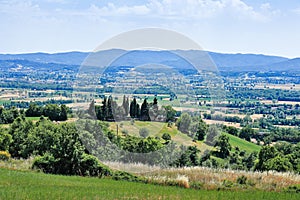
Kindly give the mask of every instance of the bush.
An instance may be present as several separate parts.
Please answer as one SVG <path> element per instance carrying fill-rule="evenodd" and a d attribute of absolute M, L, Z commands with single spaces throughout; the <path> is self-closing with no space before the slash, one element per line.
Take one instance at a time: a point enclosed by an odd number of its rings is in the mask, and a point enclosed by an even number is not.
<path fill-rule="evenodd" d="M 45 173 L 56 173 L 55 167 L 56 165 L 56 161 L 52 154 L 46 153 L 42 156 L 37 156 L 34 160 L 32 165 L 32 169 L 37 169 L 41 170 Z"/>
<path fill-rule="evenodd" d="M 122 171 L 118 171 L 114 173 L 112 177 L 112 179 L 117 180 L 122 180 L 134 182 L 145 182 L 145 180 L 144 180 L 140 177 L 133 175 L 127 172 Z"/>
<path fill-rule="evenodd" d="M 247 181 L 247 177 L 243 175 L 238 177 L 236 182 L 239 184 L 244 185 L 245 185 Z"/>
<path fill-rule="evenodd" d="M 300 184 L 296 185 L 293 185 L 288 187 L 285 191 L 290 193 L 291 192 L 296 193 L 300 193 Z"/>
<path fill-rule="evenodd" d="M 11 157 L 10 153 L 6 151 L 0 151 L 0 160 L 1 160 L 5 161 L 10 159 Z"/>
<path fill-rule="evenodd" d="M 85 154 L 84 153 L 80 162 L 80 171 L 81 175 L 88 176 L 97 176 L 101 177 L 104 176 L 108 176 L 112 175 L 112 174 L 111 170 L 107 167 L 101 164 L 96 157 L 91 155 Z"/>
<path fill-rule="evenodd" d="M 0 130 L 0 150 L 5 151 L 7 151 L 8 150 L 10 145 L 12 141 L 12 136 L 9 134 L 2 132 L 4 130 Z"/>
<path fill-rule="evenodd" d="M 162 140 L 163 138 L 166 142 L 167 141 L 171 140 L 171 137 L 169 133 L 164 133 L 162 136 Z"/>
<path fill-rule="evenodd" d="M 72 170 L 76 171 L 77 172 L 73 175 L 92 176 L 99 176 L 99 177 L 112 175 L 112 174 L 111 170 L 107 167 L 101 164 L 96 157 L 91 155 L 85 154 L 83 154 L 78 165 L 72 165 L 74 166 L 78 166 L 78 168 Z M 55 159 L 53 155 L 48 153 L 46 153 L 42 156 L 37 156 L 34 160 L 32 167 L 34 169 L 39 169 L 43 171 L 44 173 L 63 174 L 65 174 L 61 172 L 60 159 Z"/>
<path fill-rule="evenodd" d="M 121 131 L 123 135 L 128 135 L 128 130 L 124 129 L 122 130 Z"/>
<path fill-rule="evenodd" d="M 227 188 L 231 188 L 235 185 L 234 184 L 232 181 L 228 180 L 223 180 L 223 181 L 222 185 Z"/>
<path fill-rule="evenodd" d="M 139 131 L 140 136 L 144 138 L 146 138 L 149 134 L 149 130 L 146 128 L 141 128 Z"/>

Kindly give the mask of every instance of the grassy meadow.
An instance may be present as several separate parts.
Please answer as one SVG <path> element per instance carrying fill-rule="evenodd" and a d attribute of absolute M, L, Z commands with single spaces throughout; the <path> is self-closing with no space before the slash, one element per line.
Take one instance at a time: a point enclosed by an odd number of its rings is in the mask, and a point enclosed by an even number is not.
<path fill-rule="evenodd" d="M 121 181 L 116 181 L 108 178 L 104 179 L 84 177 L 51 175 L 40 173 L 24 171 L 11 170 L 0 168 L 0 199 L 10 200 L 11 199 L 104 199 L 108 200 L 113 199 L 205 199 L 211 200 L 216 199 L 282 199 L 280 200 L 289 199 L 287 200 L 299 199 L 300 195 L 296 193 L 290 193 L 284 192 L 280 193 L 276 192 L 249 191 L 203 190 L 186 189 L 173 186 L 166 186 L 140 183 Z"/>

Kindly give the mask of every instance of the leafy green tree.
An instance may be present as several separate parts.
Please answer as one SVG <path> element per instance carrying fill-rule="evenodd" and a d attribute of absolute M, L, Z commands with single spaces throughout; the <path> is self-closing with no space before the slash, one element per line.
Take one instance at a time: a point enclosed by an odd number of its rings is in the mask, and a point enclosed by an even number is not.
<path fill-rule="evenodd" d="M 226 132 L 232 135 L 237 136 L 238 136 L 238 134 L 239 130 L 236 128 L 232 126 L 227 126 L 226 128 Z"/>
<path fill-rule="evenodd" d="M 245 127 L 240 130 L 239 137 L 248 141 L 250 141 L 252 135 L 253 137 L 254 133 L 254 130 L 248 126 L 246 127 Z"/>
<path fill-rule="evenodd" d="M 11 153 L 12 157 L 21 158 L 27 158 L 31 155 L 32 151 L 29 151 L 29 148 L 32 148 L 28 146 L 28 136 L 31 131 L 34 127 L 32 121 L 26 120 L 22 117 L 18 117 L 11 125 L 8 131 L 8 132 L 12 137 L 12 141 L 9 147 L 9 152 Z"/>
<path fill-rule="evenodd" d="M 203 141 L 205 137 L 206 133 L 208 129 L 208 127 L 206 123 L 201 119 L 200 118 L 197 129 L 195 136 L 195 139 L 201 141 Z"/>
<path fill-rule="evenodd" d="M 181 146 L 181 154 L 178 160 L 175 161 L 172 165 L 173 165 L 177 167 L 194 166 L 195 166 L 199 165 L 200 161 L 200 156 L 199 158 L 198 154 L 200 151 L 200 150 L 196 148 L 198 147 L 192 146 L 187 147 Z"/>
<path fill-rule="evenodd" d="M 227 158 L 230 154 L 231 148 L 232 148 L 229 142 L 229 137 L 227 135 L 223 134 L 221 134 L 218 139 L 215 145 L 215 146 L 219 147 L 219 156 L 222 158 Z"/>
<path fill-rule="evenodd" d="M 163 106 L 163 110 L 165 110 L 166 120 L 166 122 L 174 122 L 175 120 L 176 112 L 177 111 L 173 109 L 171 105 L 166 105 L 168 106 Z"/>
<path fill-rule="evenodd" d="M 29 108 L 25 111 L 25 115 L 28 117 L 38 117 L 42 115 L 43 113 L 43 112 L 42 108 L 35 103 L 30 103 Z"/>
<path fill-rule="evenodd" d="M 179 131 L 180 131 L 186 134 L 189 134 L 189 128 L 192 120 L 190 115 L 187 113 L 183 113 L 179 118 L 176 123 L 177 126 Z"/>
<path fill-rule="evenodd" d="M 274 170 L 279 172 L 283 172 L 290 171 L 294 168 L 293 167 L 288 158 L 286 158 L 278 154 L 277 156 L 273 158 L 266 161 L 267 162 L 262 165 L 265 167 L 265 170 Z"/>
<path fill-rule="evenodd" d="M 162 139 L 163 139 L 167 142 L 171 140 L 171 135 L 169 133 L 165 133 L 162 135 Z"/>
<path fill-rule="evenodd" d="M 278 154 L 278 152 L 276 148 L 272 146 L 265 146 L 260 150 L 258 158 L 259 160 L 255 167 L 256 170 L 265 171 L 265 170 L 269 170 L 269 165 L 267 165 L 267 161 L 270 159 L 275 158 Z"/>
<path fill-rule="evenodd" d="M 216 140 L 218 136 L 220 133 L 220 131 L 216 125 L 210 125 L 207 131 L 207 135 L 205 141 L 205 143 L 211 146 L 214 146 L 216 142 Z"/>
<path fill-rule="evenodd" d="M 9 147 L 12 141 L 12 136 L 6 132 L 3 128 L 0 128 L 0 151 L 8 151 L 9 149 Z"/>
<path fill-rule="evenodd" d="M 61 109 L 59 119 L 61 121 L 66 121 L 68 118 L 68 114 L 67 116 L 68 112 L 68 109 L 66 105 L 61 105 L 60 108 Z"/>

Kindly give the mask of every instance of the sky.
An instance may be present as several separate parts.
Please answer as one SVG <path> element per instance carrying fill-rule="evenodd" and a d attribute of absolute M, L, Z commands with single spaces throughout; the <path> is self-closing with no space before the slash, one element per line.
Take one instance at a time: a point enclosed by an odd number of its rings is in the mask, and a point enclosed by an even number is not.
<path fill-rule="evenodd" d="M 300 57 L 300 0 L 294 0 L 110 0 L 0 0 L 0 53 L 19 53 L 46 52 L 50 53 L 72 51 L 92 51 L 100 44 L 114 36 L 130 30 L 153 27 L 172 30 L 185 35 L 199 44 L 204 50 L 227 53 L 250 53 L 283 56 L 291 58 Z"/>

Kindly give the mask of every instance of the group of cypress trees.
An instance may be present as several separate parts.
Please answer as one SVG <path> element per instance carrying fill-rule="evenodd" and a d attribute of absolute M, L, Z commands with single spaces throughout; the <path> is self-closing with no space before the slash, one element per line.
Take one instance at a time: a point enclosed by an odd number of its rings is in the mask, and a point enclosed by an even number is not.
<path fill-rule="evenodd" d="M 129 98 L 124 95 L 122 105 L 118 105 L 116 101 L 114 101 L 112 96 L 106 97 L 105 96 L 103 100 L 101 106 L 97 105 L 96 106 L 94 101 L 92 101 L 88 110 L 88 112 L 90 115 L 95 117 L 100 120 L 105 121 L 112 121 L 129 118 L 129 116 L 134 119 L 138 119 L 144 121 L 151 121 L 150 115 L 149 113 L 150 109 L 154 112 L 151 112 L 157 114 L 158 109 L 158 105 L 157 98 L 155 97 L 152 103 L 148 103 L 146 97 L 144 100 L 141 106 L 137 103 L 137 99 L 134 97 L 130 103 L 129 105 Z"/>

